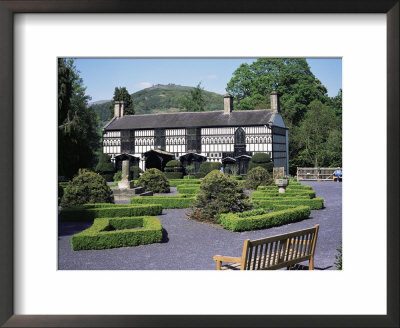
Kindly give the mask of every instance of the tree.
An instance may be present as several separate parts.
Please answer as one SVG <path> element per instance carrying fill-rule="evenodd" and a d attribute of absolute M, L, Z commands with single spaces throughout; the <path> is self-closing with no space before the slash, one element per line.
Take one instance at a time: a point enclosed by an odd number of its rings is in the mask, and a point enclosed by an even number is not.
<path fill-rule="evenodd" d="M 246 176 L 245 187 L 248 189 L 255 190 L 261 185 L 270 185 L 274 182 L 271 175 L 265 168 L 258 166 L 249 170 Z"/>
<path fill-rule="evenodd" d="M 109 182 L 113 181 L 113 177 L 114 175 L 115 169 L 112 163 L 111 162 L 111 158 L 109 155 L 101 153 L 99 157 L 99 160 L 96 166 L 95 171 L 101 175 L 107 182 Z"/>
<path fill-rule="evenodd" d="M 295 127 L 294 139 L 293 141 L 298 155 L 296 161 L 302 161 L 304 166 L 312 166 L 316 167 L 325 166 L 332 166 L 329 162 L 328 157 L 334 158 L 339 155 L 340 159 L 336 157 L 341 163 L 341 133 L 338 128 L 340 122 L 331 108 L 323 104 L 319 101 L 315 99 L 308 107 L 309 109 L 305 116 L 304 120 L 300 123 L 299 127 Z M 326 148 L 329 144 L 329 150 Z M 334 157 L 332 154 L 334 152 Z"/>
<path fill-rule="evenodd" d="M 270 108 L 270 93 L 275 90 L 281 95 L 280 102 L 282 115 L 286 121 L 296 125 L 302 118 L 307 109 L 308 104 L 312 101 L 317 99 L 324 103 L 328 100 L 327 94 L 327 90 L 321 83 L 312 73 L 305 59 L 287 58 L 280 58 L 276 59 L 266 58 L 261 58 L 251 64 L 242 64 L 233 74 L 232 79 L 228 82 L 226 90 L 234 96 L 235 108 L 239 110 L 246 110 Z"/>
<path fill-rule="evenodd" d="M 201 86 L 201 82 L 199 82 L 197 86 L 192 90 L 190 92 L 190 96 L 183 99 L 182 102 L 183 107 L 188 111 L 196 112 L 200 112 L 205 110 L 205 106 L 206 102 L 204 98 L 204 90 Z"/>
<path fill-rule="evenodd" d="M 124 115 L 134 115 L 135 113 L 132 99 L 126 87 L 115 87 L 113 99 L 111 102 L 110 107 L 110 119 L 114 117 L 114 113 L 115 101 L 123 101 L 124 103 Z"/>
<path fill-rule="evenodd" d="M 335 111 L 337 117 L 341 120 L 342 118 L 342 90 L 341 88 L 338 92 L 337 96 L 329 98 L 329 104 L 331 108 Z"/>
<path fill-rule="evenodd" d="M 100 146 L 100 137 L 97 131 L 97 114 L 87 107 L 88 101 L 92 98 L 85 94 L 87 88 L 83 85 L 83 81 L 74 65 L 73 59 L 58 58 L 58 172 L 59 176 L 64 176 L 70 178 L 77 172 L 79 168 L 92 168 L 96 160 L 96 152 Z"/>

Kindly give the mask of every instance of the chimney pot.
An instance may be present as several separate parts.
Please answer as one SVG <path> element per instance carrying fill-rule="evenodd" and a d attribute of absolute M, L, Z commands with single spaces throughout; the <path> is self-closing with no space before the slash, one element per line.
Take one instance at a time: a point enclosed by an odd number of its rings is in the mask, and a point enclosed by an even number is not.
<path fill-rule="evenodd" d="M 230 114 L 233 110 L 233 99 L 232 95 L 231 95 L 227 93 L 227 94 L 224 95 L 224 114 Z"/>

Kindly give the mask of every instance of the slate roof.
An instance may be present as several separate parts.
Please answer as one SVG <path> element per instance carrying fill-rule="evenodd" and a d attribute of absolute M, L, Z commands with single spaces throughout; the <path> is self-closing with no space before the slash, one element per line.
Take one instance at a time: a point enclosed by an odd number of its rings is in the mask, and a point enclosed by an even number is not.
<path fill-rule="evenodd" d="M 265 109 L 263 110 L 234 111 L 229 114 L 226 114 L 222 111 L 198 112 L 167 113 L 161 114 L 129 115 L 119 118 L 115 118 L 104 127 L 105 130 L 143 129 L 170 128 L 184 128 L 207 127 L 216 127 L 245 126 L 260 125 L 272 123 L 275 111 Z"/>

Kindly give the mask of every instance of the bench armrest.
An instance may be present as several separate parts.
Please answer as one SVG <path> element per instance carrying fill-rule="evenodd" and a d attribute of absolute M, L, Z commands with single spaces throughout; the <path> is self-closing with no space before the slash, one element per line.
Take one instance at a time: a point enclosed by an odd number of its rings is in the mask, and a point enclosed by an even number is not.
<path fill-rule="evenodd" d="M 241 263 L 242 261 L 242 259 L 237 257 L 232 257 L 217 255 L 216 254 L 213 258 L 214 261 L 226 262 L 235 263 Z"/>
<path fill-rule="evenodd" d="M 216 261 L 216 268 L 217 270 L 221 270 L 221 268 L 222 262 L 237 263 L 242 263 L 242 259 L 237 257 L 232 257 L 217 255 L 216 254 L 213 258 L 214 261 Z"/>

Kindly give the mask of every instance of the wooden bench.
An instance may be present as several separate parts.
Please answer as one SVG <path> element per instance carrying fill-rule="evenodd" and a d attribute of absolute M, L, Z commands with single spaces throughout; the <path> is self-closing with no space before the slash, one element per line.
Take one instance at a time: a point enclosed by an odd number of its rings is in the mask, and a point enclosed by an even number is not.
<path fill-rule="evenodd" d="M 251 241 L 248 239 L 244 241 L 242 257 L 232 257 L 216 255 L 212 258 L 217 262 L 217 270 L 273 270 L 283 268 L 291 269 L 295 268 L 298 263 L 305 261 L 309 261 L 308 270 L 314 270 L 314 256 L 318 233 L 319 225 L 316 225 L 312 228 L 307 229 Z"/>

